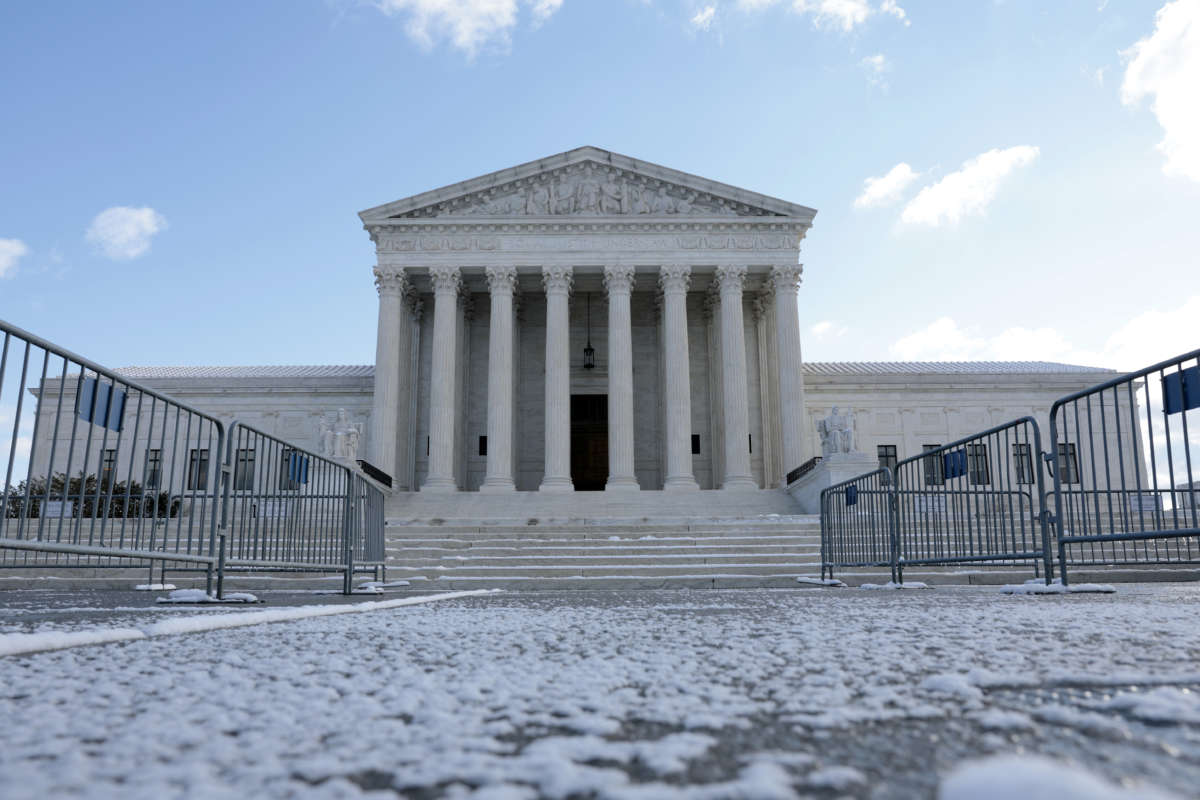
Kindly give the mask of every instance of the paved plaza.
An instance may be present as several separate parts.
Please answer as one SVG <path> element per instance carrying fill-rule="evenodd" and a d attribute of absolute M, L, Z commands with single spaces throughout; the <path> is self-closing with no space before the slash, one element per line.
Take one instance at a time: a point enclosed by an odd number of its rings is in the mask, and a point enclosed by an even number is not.
<path fill-rule="evenodd" d="M 292 621 L 0 657 L 0 797 L 161 797 L 662 798 L 784 798 L 1035 797 L 1038 787 L 1056 797 L 1189 797 L 1200 783 L 1200 585 L 1119 586 L 1115 595 L 1011 596 L 988 586 L 899 591 L 852 589 L 642 592 L 502 592 Z M 151 628 L 165 620 L 233 619 L 248 608 L 162 608 L 148 594 L 9 592 L 0 595 L 0 643 L 22 634 Z M 249 613 L 345 600 L 316 594 L 267 594 Z"/>

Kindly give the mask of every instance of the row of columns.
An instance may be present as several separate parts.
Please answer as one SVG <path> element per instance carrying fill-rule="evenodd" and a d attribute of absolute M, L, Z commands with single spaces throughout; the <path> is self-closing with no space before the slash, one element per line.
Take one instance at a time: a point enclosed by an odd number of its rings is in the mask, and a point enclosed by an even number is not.
<path fill-rule="evenodd" d="M 451 265 L 428 268 L 434 296 L 428 472 L 421 491 L 457 491 L 454 464 L 457 357 L 457 302 L 462 284 L 460 269 Z M 514 299 L 517 289 L 517 270 L 506 266 L 485 269 L 491 298 L 488 372 L 487 463 L 482 492 L 513 492 Z M 663 299 L 666 430 L 666 490 L 698 490 L 693 473 L 691 447 L 691 393 L 686 299 L 692 271 L 688 265 L 663 265 L 658 280 Z M 724 489 L 757 489 L 750 467 L 747 380 L 742 303 L 746 266 L 716 267 L 715 277 L 720 299 L 720 347 L 722 366 Z M 545 469 L 540 491 L 573 492 L 570 470 L 570 395 L 568 302 L 573 280 L 572 267 L 555 265 L 541 270 L 547 305 L 545 352 Z M 615 265 L 604 268 L 603 280 L 609 302 L 609 476 L 605 490 L 639 490 L 634 468 L 633 380 L 631 296 L 635 281 L 633 266 Z M 402 383 L 413 374 L 407 363 L 411 344 L 404 341 L 409 326 L 398 325 L 408 287 L 401 269 L 375 269 L 380 298 L 372 436 L 372 461 L 387 473 L 395 475 L 397 423 Z M 799 323 L 796 303 L 801 267 L 775 266 L 768 279 L 776 307 L 781 428 L 785 471 L 799 465 L 803 450 L 803 384 L 800 372 Z"/>

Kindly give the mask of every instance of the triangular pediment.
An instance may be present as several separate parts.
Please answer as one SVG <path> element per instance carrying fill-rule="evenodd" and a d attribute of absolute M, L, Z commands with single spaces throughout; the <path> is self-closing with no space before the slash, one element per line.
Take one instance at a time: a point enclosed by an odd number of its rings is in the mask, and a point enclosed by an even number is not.
<path fill-rule="evenodd" d="M 749 217 L 788 218 L 810 224 L 816 210 L 590 146 L 503 170 L 363 211 L 359 215 L 365 224 L 407 219 L 452 218 L 572 217 Z"/>

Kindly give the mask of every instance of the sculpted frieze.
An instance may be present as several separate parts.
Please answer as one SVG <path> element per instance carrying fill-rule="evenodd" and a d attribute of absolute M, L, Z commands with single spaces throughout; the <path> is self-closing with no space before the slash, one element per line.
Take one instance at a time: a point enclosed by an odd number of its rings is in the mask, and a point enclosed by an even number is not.
<path fill-rule="evenodd" d="M 713 216 L 746 217 L 777 216 L 771 211 L 599 163 L 585 162 L 505 184 L 398 215 L 403 218 L 478 216 L 512 217 L 527 216 Z"/>
<path fill-rule="evenodd" d="M 496 235 L 458 234 L 412 236 L 408 235 L 382 234 L 376 237 L 377 252 L 383 253 L 495 251 L 522 252 L 612 252 L 727 250 L 784 250 L 798 248 L 798 237 L 781 234 L 767 234 L 683 233 L 668 235 L 650 233 L 641 235 L 631 234 L 560 235 L 540 233 L 515 233 Z"/>

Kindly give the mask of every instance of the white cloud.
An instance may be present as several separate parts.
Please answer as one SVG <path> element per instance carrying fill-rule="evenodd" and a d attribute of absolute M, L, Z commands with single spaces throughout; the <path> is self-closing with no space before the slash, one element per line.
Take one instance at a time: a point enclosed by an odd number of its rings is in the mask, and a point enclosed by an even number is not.
<path fill-rule="evenodd" d="M 798 13 L 812 15 L 815 24 L 822 28 L 838 28 L 844 32 L 850 32 L 858 25 L 866 21 L 872 10 L 867 0 L 793 0 L 793 9 Z"/>
<path fill-rule="evenodd" d="M 910 26 L 911 22 L 907 17 L 906 11 L 893 0 L 883 0 L 879 9 L 880 13 L 888 14 L 903 22 L 905 26 Z"/>
<path fill-rule="evenodd" d="M 494 41 L 507 45 L 511 31 L 516 26 L 519 5 L 530 7 L 535 25 L 543 22 L 555 13 L 563 4 L 563 0 L 377 0 L 376 5 L 386 16 L 407 15 L 406 31 L 410 37 L 423 47 L 431 49 L 437 40 L 445 39 L 472 58 L 484 44 Z"/>
<path fill-rule="evenodd" d="M 86 233 L 87 240 L 95 245 L 107 257 L 116 260 L 129 260 L 144 254 L 150 247 L 151 237 L 167 228 L 166 219 L 152 208 L 112 207 L 103 211 L 94 218 Z"/>
<path fill-rule="evenodd" d="M 867 76 L 869 83 L 887 89 L 887 84 L 883 75 L 891 71 L 892 65 L 883 54 L 879 53 L 872 56 L 865 57 L 860 60 L 859 64 Z"/>
<path fill-rule="evenodd" d="M 1164 310 L 1153 309 L 1136 315 L 1114 329 L 1097 351 L 1078 347 L 1061 332 L 1051 327 L 1028 328 L 1017 326 L 989 335 L 973 327 L 964 327 L 951 317 L 941 317 L 925 327 L 897 340 L 888 348 L 894 357 L 906 360 L 1042 360 L 1098 366 L 1131 371 L 1197 348 L 1197 321 L 1200 317 L 1200 294 L 1185 300 L 1179 308 Z"/>
<path fill-rule="evenodd" d="M 1105 81 L 1105 73 L 1108 67 L 1100 67 L 1093 72 L 1093 77 L 1098 86 L 1103 86 Z"/>
<path fill-rule="evenodd" d="M 910 24 L 905 11 L 895 0 L 884 0 L 877 8 L 871 6 L 868 0 L 791 0 L 791 9 L 798 14 L 811 16 L 815 25 L 819 28 L 840 30 L 846 34 L 875 14 L 890 15 L 903 22 L 906 26 Z M 738 9 L 750 12 L 759 10 L 776 5 L 779 0 L 737 0 Z"/>
<path fill-rule="evenodd" d="M 690 23 L 694 29 L 706 31 L 710 29 L 716 14 L 716 6 L 711 4 L 704 7 L 691 18 Z"/>
<path fill-rule="evenodd" d="M 1121 89 L 1122 103 L 1133 106 L 1148 96 L 1152 96 L 1151 107 L 1165 134 L 1158 147 L 1165 157 L 1163 172 L 1200 181 L 1200 55 L 1200 3 L 1195 0 L 1175 0 L 1158 9 L 1154 34 L 1140 40 L 1121 54 L 1128 61 Z"/>
<path fill-rule="evenodd" d="M 10 277 L 15 273 L 18 260 L 29 252 L 27 245 L 19 239 L 0 239 L 0 278 Z"/>
<path fill-rule="evenodd" d="M 823 340 L 829 338 L 836 338 L 841 336 L 848 332 L 848 328 L 844 326 L 829 320 L 822 320 L 812 325 L 809 330 L 813 337 L 819 340 Z"/>
<path fill-rule="evenodd" d="M 1040 151 L 1036 146 L 1018 146 L 1005 149 L 994 149 L 966 161 L 958 171 L 949 174 L 936 183 L 925 187 L 904 208 L 900 219 L 905 223 L 938 226 L 944 222 L 956 223 L 964 216 L 983 213 L 994 198 L 1003 179 L 1018 167 L 1027 165 L 1036 159 Z"/>
<path fill-rule="evenodd" d="M 908 186 L 919 177 L 919 173 L 915 172 L 907 163 L 901 162 L 896 165 L 884 175 L 879 177 L 870 177 L 865 180 L 863 192 L 855 199 L 854 204 L 855 208 L 869 208 L 890 205 L 898 201 L 901 195 Z"/>

